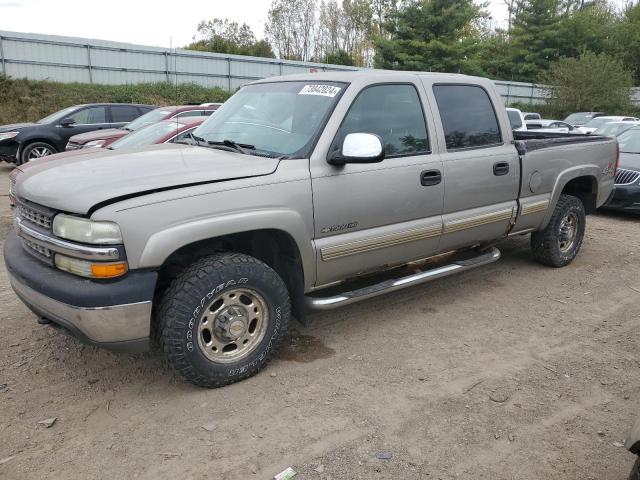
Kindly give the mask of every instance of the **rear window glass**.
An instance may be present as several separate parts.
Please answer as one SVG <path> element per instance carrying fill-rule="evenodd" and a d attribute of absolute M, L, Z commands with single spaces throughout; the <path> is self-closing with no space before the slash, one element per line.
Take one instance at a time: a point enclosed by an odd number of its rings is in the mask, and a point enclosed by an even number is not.
<path fill-rule="evenodd" d="M 435 85 L 433 89 L 444 130 L 447 149 L 451 150 L 467 148 L 477 148 L 501 143 L 502 139 L 496 114 L 487 92 L 482 87 L 467 85 Z"/>

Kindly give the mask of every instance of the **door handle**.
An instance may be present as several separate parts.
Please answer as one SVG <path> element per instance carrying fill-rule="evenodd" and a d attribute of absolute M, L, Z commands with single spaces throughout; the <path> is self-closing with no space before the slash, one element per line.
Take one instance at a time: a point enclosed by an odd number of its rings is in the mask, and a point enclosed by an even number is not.
<path fill-rule="evenodd" d="M 420 173 L 420 181 L 422 186 L 431 186 L 436 185 L 441 183 L 442 179 L 442 175 L 440 170 L 427 170 Z"/>
<path fill-rule="evenodd" d="M 509 172 L 510 167 L 508 162 L 498 162 L 493 165 L 493 171 L 494 175 L 498 176 L 502 176 L 508 174 Z"/>

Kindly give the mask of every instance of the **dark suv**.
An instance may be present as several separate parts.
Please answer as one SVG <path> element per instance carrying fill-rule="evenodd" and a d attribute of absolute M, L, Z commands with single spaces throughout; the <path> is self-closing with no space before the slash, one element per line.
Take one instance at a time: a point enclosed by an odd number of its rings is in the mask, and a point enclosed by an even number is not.
<path fill-rule="evenodd" d="M 20 165 L 33 159 L 59 152 L 64 151 L 69 138 L 80 133 L 109 128 L 119 127 L 156 108 L 155 106 L 131 104 L 88 104 L 72 106 L 52 114 L 34 123 L 25 123 L 0 126 L 0 159 Z"/>

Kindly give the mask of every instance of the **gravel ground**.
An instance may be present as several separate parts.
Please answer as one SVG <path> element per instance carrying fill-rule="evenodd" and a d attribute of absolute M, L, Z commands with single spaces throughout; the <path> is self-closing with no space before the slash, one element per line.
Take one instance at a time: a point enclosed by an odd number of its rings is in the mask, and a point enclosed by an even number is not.
<path fill-rule="evenodd" d="M 84 346 L 48 327 L 39 326 L 10 289 L 2 261 L 0 268 L 0 443 L 0 479 L 169 478 L 268 479 L 291 464 L 303 479 L 625 479 L 634 458 L 620 446 L 637 413 L 640 376 L 638 353 L 640 317 L 640 217 L 605 213 L 590 217 L 581 254 L 568 268 L 548 269 L 531 261 L 527 236 L 502 242 L 503 260 L 483 268 L 328 313 L 315 314 L 309 327 L 296 326 L 286 347 L 262 373 L 243 382 L 217 390 L 201 390 L 185 383 L 165 367 L 157 354 L 127 356 Z M 12 228 L 6 195 L 0 198 L 0 239 Z M 0 167 L 0 191 L 5 192 L 9 167 Z M 37 423 L 54 416 L 58 420 L 49 428 Z"/>

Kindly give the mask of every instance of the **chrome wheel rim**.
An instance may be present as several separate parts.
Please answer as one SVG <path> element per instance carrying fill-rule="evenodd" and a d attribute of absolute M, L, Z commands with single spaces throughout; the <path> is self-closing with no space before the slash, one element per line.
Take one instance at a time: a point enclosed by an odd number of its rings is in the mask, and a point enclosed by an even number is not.
<path fill-rule="evenodd" d="M 207 358 L 215 362 L 225 363 L 239 360 L 253 351 L 264 338 L 269 319 L 267 305 L 262 295 L 252 289 L 233 289 L 217 295 L 204 309 L 199 319 L 198 326 L 198 344 L 200 349 Z"/>
<path fill-rule="evenodd" d="M 50 155 L 52 154 L 52 150 L 47 147 L 37 147 L 30 150 L 28 155 L 28 159 L 30 160 L 39 158 Z"/>
<path fill-rule="evenodd" d="M 573 212 L 569 212 L 562 220 L 560 224 L 560 232 L 558 242 L 559 250 L 564 253 L 571 251 L 575 244 L 578 230 L 578 216 Z"/>

